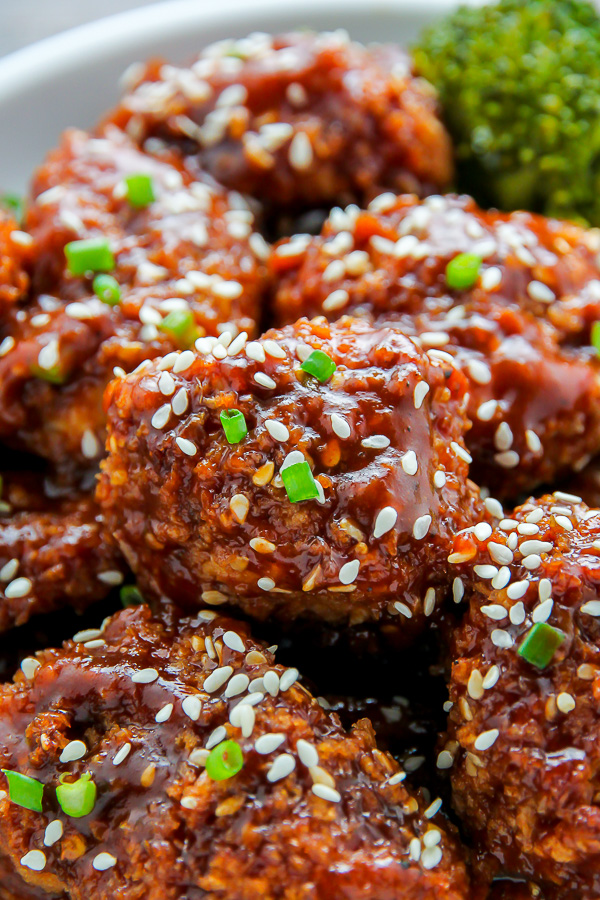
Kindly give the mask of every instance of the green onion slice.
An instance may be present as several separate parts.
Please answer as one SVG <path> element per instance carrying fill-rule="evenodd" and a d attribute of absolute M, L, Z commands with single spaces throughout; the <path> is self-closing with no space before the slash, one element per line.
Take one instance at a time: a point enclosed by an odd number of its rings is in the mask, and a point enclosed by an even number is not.
<path fill-rule="evenodd" d="M 74 275 L 83 275 L 88 272 L 105 272 L 113 270 L 115 266 L 115 260 L 107 239 L 100 237 L 74 241 L 66 244 L 64 250 L 69 272 Z"/>
<path fill-rule="evenodd" d="M 294 503 L 315 498 L 319 496 L 319 491 L 308 462 L 306 460 L 285 467 L 280 472 L 290 502 Z"/>
<path fill-rule="evenodd" d="M 111 306 L 115 306 L 119 304 L 121 299 L 121 288 L 117 280 L 112 276 L 108 274 L 99 274 L 95 276 L 93 283 L 93 290 L 97 297 L 103 302 Z"/>
<path fill-rule="evenodd" d="M 42 801 L 44 789 L 44 785 L 39 781 L 33 778 L 10 770 L 1 769 L 8 781 L 10 801 L 21 807 L 37 812 L 42 812 Z"/>
<path fill-rule="evenodd" d="M 449 288 L 460 290 L 468 289 L 473 286 L 477 281 L 482 263 L 481 257 L 471 253 L 460 253 L 446 265 L 446 281 Z"/>
<path fill-rule="evenodd" d="M 187 349 L 193 345 L 198 335 L 194 316 L 191 310 L 173 310 L 164 318 L 160 326 L 162 330 L 171 335 L 182 349 Z"/>
<path fill-rule="evenodd" d="M 324 383 L 333 375 L 337 367 L 334 361 L 324 352 L 320 350 L 314 350 L 301 365 L 301 369 L 307 373 L 315 377 L 319 382 Z"/>
<path fill-rule="evenodd" d="M 0 205 L 11 214 L 19 224 L 23 222 L 25 207 L 25 201 L 23 197 L 15 194 L 6 193 L 0 196 Z"/>
<path fill-rule="evenodd" d="M 206 771 L 209 777 L 216 781 L 222 781 L 230 778 L 236 775 L 243 768 L 244 762 L 243 753 L 239 744 L 233 740 L 225 740 L 216 746 L 210 753 L 206 761 Z"/>
<path fill-rule="evenodd" d="M 592 324 L 591 331 L 591 343 L 600 355 L 600 321 L 596 321 Z"/>
<path fill-rule="evenodd" d="M 152 177 L 148 174 L 144 173 L 138 173 L 125 176 L 126 194 L 126 198 L 131 205 L 137 208 L 142 208 L 146 207 L 156 199 L 154 190 Z"/>
<path fill-rule="evenodd" d="M 243 413 L 236 409 L 222 411 L 220 414 L 220 419 L 227 441 L 231 444 L 239 443 L 247 434 L 248 430 L 245 418 Z"/>
<path fill-rule="evenodd" d="M 51 384 L 60 385 L 64 384 L 67 380 L 67 374 L 63 372 L 58 364 L 47 369 L 42 367 L 35 363 L 30 366 L 30 369 L 33 376 Z"/>
<path fill-rule="evenodd" d="M 551 661 L 556 651 L 565 639 L 565 634 L 560 630 L 545 623 L 536 623 L 528 632 L 517 651 L 519 656 L 532 665 L 543 670 Z"/>
<path fill-rule="evenodd" d="M 61 776 L 59 785 L 56 789 L 58 803 L 65 814 L 74 818 L 81 818 L 91 813 L 95 805 L 97 796 L 97 789 L 89 773 L 85 773 L 74 782 L 64 782 L 65 775 Z"/>
<path fill-rule="evenodd" d="M 120 590 L 120 599 L 123 607 L 127 608 L 135 606 L 143 605 L 145 601 L 139 589 L 136 585 L 125 585 Z"/>

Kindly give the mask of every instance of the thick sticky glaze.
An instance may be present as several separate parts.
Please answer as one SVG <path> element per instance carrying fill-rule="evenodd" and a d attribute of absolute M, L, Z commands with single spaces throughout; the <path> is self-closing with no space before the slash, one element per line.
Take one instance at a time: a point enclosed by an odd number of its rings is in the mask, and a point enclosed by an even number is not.
<path fill-rule="evenodd" d="M 321 319 L 272 332 L 230 356 L 207 354 L 176 356 L 113 382 L 107 396 L 110 456 L 104 465 L 98 494 L 110 527 L 142 584 L 153 594 L 184 604 L 232 601 L 262 620 L 273 614 L 287 620 L 303 615 L 337 624 L 384 620 L 409 638 L 441 604 L 447 587 L 445 560 L 453 535 L 477 516 L 478 494 L 468 479 L 468 458 L 463 445 L 465 381 L 460 372 L 426 355 L 397 329 L 374 329 L 360 320 L 345 319 L 333 326 Z M 279 473 L 283 462 L 307 460 L 323 494 L 319 499 L 290 503 Z M 300 369 L 311 349 L 322 349 L 339 367 L 325 385 Z M 220 411 L 238 408 L 245 416 L 249 434 L 240 444 L 229 445 L 219 419 Z M 275 438 L 267 426 L 280 428 Z"/>
<path fill-rule="evenodd" d="M 447 185 L 453 172 L 449 138 L 438 117 L 435 93 L 428 83 L 412 75 L 409 57 L 395 46 L 367 48 L 351 42 L 343 31 L 326 34 L 299 33 L 276 37 L 258 33 L 240 41 L 224 41 L 206 48 L 190 69 L 155 63 L 129 71 L 132 84 L 111 119 L 138 141 L 177 143 L 186 152 L 196 152 L 201 166 L 225 186 L 252 195 L 273 210 L 286 213 L 295 208 L 308 208 L 369 199 L 380 189 L 425 192 Z"/>
<path fill-rule="evenodd" d="M 401 895 L 412 900 L 463 900 L 469 887 L 457 846 L 441 816 L 405 791 L 396 762 L 376 748 L 369 723 L 363 720 L 350 735 L 297 682 L 298 672 L 275 664 L 271 651 L 253 641 L 245 626 L 207 611 L 180 622 L 176 633 L 152 618 L 146 607 L 121 613 L 105 623 L 101 633 L 80 635 L 61 650 L 38 653 L 39 666 L 28 679 L 18 675 L 15 685 L 0 688 L 0 757 L 3 767 L 34 777 L 45 785 L 43 813 L 25 811 L 5 798 L 0 801 L 0 830 L 3 846 L 26 881 L 56 891 L 66 888 L 72 900 L 84 897 L 159 900 L 209 898 L 351 900 L 393 900 Z M 54 790 L 61 775 L 72 776 L 90 772 L 98 788 L 97 805 L 84 819 L 67 818 L 57 806 Z M 202 766 L 202 749 L 227 737 L 240 743 L 245 765 L 235 777 L 215 783 Z M 59 762 L 66 745 L 75 740 L 84 742 L 86 755 L 74 762 Z M 269 781 L 276 759 L 284 753 L 294 763 L 292 772 Z M 44 868 L 36 872 L 18 862 L 34 849 L 44 853 Z M 62 836 L 49 847 L 44 845 L 45 828 L 56 819 L 62 823 Z M 278 748 L 260 753 L 255 742 L 268 734 L 282 735 Z M 242 728 L 233 709 L 251 698 L 258 699 Z M 192 696 L 202 705 L 191 718 L 182 703 Z M 101 872 L 93 865 L 101 854 L 110 854 L 112 865 Z M 228 667 L 220 688 L 206 680 Z M 312 789 L 327 784 L 334 794 L 322 799 Z M 171 703 L 173 707 L 165 721 L 156 723 L 156 715 Z M 116 754 L 128 743 L 130 752 L 115 765 Z M 132 681 L 147 672 L 146 683 Z"/>
<path fill-rule="evenodd" d="M 406 333 L 418 336 L 422 345 L 451 356 L 470 381 L 469 415 L 474 425 L 466 441 L 474 458 L 473 477 L 499 495 L 512 497 L 584 463 L 600 446 L 600 368 L 590 341 L 590 324 L 600 317 L 600 271 L 597 260 L 600 244 L 597 232 L 527 213 L 500 214 L 482 211 L 467 197 L 397 198 L 388 193 L 374 200 L 368 211 L 334 209 L 320 237 L 296 236 L 274 248 L 271 266 L 277 278 L 276 315 L 280 323 L 294 322 L 298 316 L 323 314 L 332 319 L 344 314 L 358 315 L 381 322 L 397 319 Z M 470 290 L 450 290 L 446 280 L 446 264 L 460 253 L 474 253 L 483 259 L 478 279 Z"/>
<path fill-rule="evenodd" d="M 454 760 L 451 772 L 455 808 L 482 850 L 488 851 L 483 864 L 492 871 L 539 881 L 544 896 L 564 899 L 597 896 L 600 891 L 599 733 L 598 699 L 600 687 L 600 510 L 590 510 L 575 497 L 557 492 L 521 506 L 489 534 L 489 528 L 456 537 L 450 562 L 465 586 L 469 604 L 467 615 L 455 634 L 450 692 L 452 704 L 445 747 Z M 547 667 L 539 669 L 519 656 L 517 650 L 535 622 L 546 622 L 566 635 Z"/>

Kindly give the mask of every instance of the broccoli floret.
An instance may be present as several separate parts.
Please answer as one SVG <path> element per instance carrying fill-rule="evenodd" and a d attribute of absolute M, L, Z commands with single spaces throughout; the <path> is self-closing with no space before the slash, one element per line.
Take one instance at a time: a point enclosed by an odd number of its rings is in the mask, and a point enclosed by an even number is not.
<path fill-rule="evenodd" d="M 438 88 L 446 122 L 455 142 L 459 188 L 473 194 L 483 204 L 508 209 L 522 208 L 600 225 L 600 17 L 592 5 L 582 0 L 501 0 L 499 4 L 475 8 L 464 7 L 427 29 L 414 53 L 416 69 Z"/>

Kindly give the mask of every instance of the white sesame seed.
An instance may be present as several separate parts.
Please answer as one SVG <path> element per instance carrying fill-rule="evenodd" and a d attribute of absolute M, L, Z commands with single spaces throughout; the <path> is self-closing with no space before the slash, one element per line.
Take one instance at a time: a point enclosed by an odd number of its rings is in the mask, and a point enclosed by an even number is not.
<path fill-rule="evenodd" d="M 507 631 L 500 629 L 494 629 L 491 634 L 492 643 L 497 647 L 501 649 L 507 649 L 513 646 L 514 642 L 512 636 Z"/>
<path fill-rule="evenodd" d="M 353 560 L 346 563 L 340 568 L 338 578 L 341 583 L 347 585 L 353 583 L 356 579 L 359 573 L 360 561 L 358 560 Z"/>
<path fill-rule="evenodd" d="M 168 371 L 163 371 L 160 376 L 158 382 L 159 391 L 165 396 L 170 396 L 174 393 L 176 386 L 174 379 Z"/>
<path fill-rule="evenodd" d="M 479 577 L 486 580 L 494 578 L 498 573 L 498 569 L 496 566 L 485 564 L 481 565 L 475 565 L 473 569 L 474 573 Z"/>
<path fill-rule="evenodd" d="M 31 579 L 24 577 L 20 577 L 10 582 L 4 590 L 5 596 L 10 599 L 20 598 L 26 596 L 31 592 L 33 585 Z"/>
<path fill-rule="evenodd" d="M 442 849 L 438 846 L 423 849 L 420 860 L 423 867 L 428 870 L 435 868 L 442 860 Z"/>
<path fill-rule="evenodd" d="M 413 536 L 418 540 L 425 538 L 429 531 L 432 521 L 432 516 L 428 514 L 418 517 L 415 521 L 413 527 Z"/>
<path fill-rule="evenodd" d="M 350 437 L 351 433 L 351 428 L 345 419 L 336 413 L 331 414 L 331 423 L 334 433 L 341 439 L 346 439 Z"/>
<path fill-rule="evenodd" d="M 169 703 L 162 707 L 157 713 L 155 717 L 156 723 L 161 724 L 169 720 L 172 714 L 174 707 L 173 703 Z"/>
<path fill-rule="evenodd" d="M 270 339 L 266 339 L 262 341 L 265 352 L 269 355 L 274 358 L 278 359 L 282 359 L 286 358 L 287 354 L 286 352 L 277 341 Z"/>
<path fill-rule="evenodd" d="M 118 766 L 127 758 L 131 751 L 132 747 L 130 743 L 125 743 L 119 750 L 114 757 L 112 762 L 113 766 Z"/>
<path fill-rule="evenodd" d="M 493 266 L 483 271 L 480 277 L 481 286 L 486 290 L 490 291 L 495 289 L 501 282 L 502 278 L 502 273 L 499 267 Z"/>
<path fill-rule="evenodd" d="M 298 131 L 294 136 L 290 144 L 288 152 L 288 159 L 291 167 L 297 171 L 306 171 L 312 165 L 313 159 L 313 149 L 308 135 L 302 131 Z"/>
<path fill-rule="evenodd" d="M 191 457 L 195 456 L 198 452 L 195 444 L 189 440 L 181 437 L 176 437 L 175 442 L 181 451 L 185 454 Z"/>
<path fill-rule="evenodd" d="M 564 530 L 568 532 L 572 531 L 574 526 L 572 522 L 567 516 L 559 515 L 555 516 L 555 520 L 556 524 Z"/>
<path fill-rule="evenodd" d="M 323 302 L 322 307 L 327 312 L 341 309 L 347 305 L 350 299 L 349 293 L 344 289 L 338 289 L 330 293 Z"/>
<path fill-rule="evenodd" d="M 139 684 L 147 684 L 152 683 L 158 679 L 159 675 L 158 671 L 154 668 L 145 668 L 132 674 L 131 678 L 132 682 Z"/>
<path fill-rule="evenodd" d="M 534 608 L 532 612 L 532 621 L 535 623 L 542 622 L 546 622 L 552 613 L 553 605 L 553 600 L 550 598 Z"/>
<path fill-rule="evenodd" d="M 436 798 L 424 812 L 424 816 L 429 819 L 434 817 L 440 810 L 442 806 L 442 802 L 441 798 Z"/>
<path fill-rule="evenodd" d="M 416 837 L 410 840 L 409 847 L 409 858 L 416 862 L 418 862 L 421 856 L 421 844 L 419 838 Z"/>
<path fill-rule="evenodd" d="M 191 366 L 195 359 L 194 351 L 186 350 L 177 356 L 173 366 L 172 372 L 176 373 L 183 372 Z"/>
<path fill-rule="evenodd" d="M 57 843 L 61 838 L 63 834 L 63 825 L 61 821 L 57 819 L 55 819 L 48 824 L 44 833 L 44 844 L 46 847 L 50 847 Z"/>
<path fill-rule="evenodd" d="M 526 593 L 530 583 L 526 580 L 522 580 L 515 582 L 508 586 L 507 590 L 507 594 L 508 598 L 513 600 L 517 600 L 523 597 Z"/>
<path fill-rule="evenodd" d="M 553 546 L 552 542 L 544 541 L 534 539 L 523 541 L 518 548 L 522 555 L 526 557 L 530 554 L 537 554 L 546 553 L 552 550 Z"/>
<path fill-rule="evenodd" d="M 249 359 L 262 363 L 266 362 L 266 355 L 262 344 L 256 340 L 246 344 L 245 352 Z"/>
<path fill-rule="evenodd" d="M 296 749 L 299 758 L 302 764 L 309 768 L 319 765 L 319 755 L 315 746 L 303 739 L 299 739 L 296 745 Z"/>
<path fill-rule="evenodd" d="M 229 679 L 233 673 L 233 666 L 224 666 L 215 669 L 204 681 L 203 689 L 208 693 L 213 693 L 220 689 Z"/>
<path fill-rule="evenodd" d="M 535 523 L 524 522 L 526 523 L 520 523 L 516 526 L 517 530 L 520 535 L 526 535 L 531 536 L 539 533 L 540 529 Z"/>
<path fill-rule="evenodd" d="M 413 450 L 409 450 L 402 456 L 401 463 L 402 467 L 405 473 L 412 476 L 416 474 L 418 470 L 418 463 L 416 454 Z"/>
<path fill-rule="evenodd" d="M 525 437 L 528 448 L 532 453 L 537 454 L 541 452 L 543 448 L 542 443 L 538 435 L 533 431 L 533 430 L 529 429 L 525 431 Z"/>
<path fill-rule="evenodd" d="M 506 469 L 514 468 L 519 465 L 520 459 L 519 454 L 514 451 L 510 450 L 501 453 L 497 453 L 494 457 L 497 464 Z"/>
<path fill-rule="evenodd" d="M 454 577 L 452 591 L 453 589 L 453 598 L 455 603 L 460 603 L 464 596 L 464 586 L 461 577 Z"/>
<path fill-rule="evenodd" d="M 467 368 L 470 377 L 477 383 L 483 385 L 490 383 L 491 379 L 491 372 L 489 366 L 481 360 L 474 359 L 469 361 Z"/>
<path fill-rule="evenodd" d="M 368 449 L 386 449 L 390 444 L 390 439 L 383 435 L 373 435 L 361 441 L 361 445 Z"/>
<path fill-rule="evenodd" d="M 484 751 L 489 749 L 496 741 L 499 735 L 498 729 L 490 729 L 490 730 L 480 733 L 474 743 L 474 748 L 478 751 Z"/>
<path fill-rule="evenodd" d="M 341 795 L 336 789 L 324 784 L 317 783 L 312 785 L 312 793 L 319 798 L 330 802 L 337 803 L 341 801 Z"/>
<path fill-rule="evenodd" d="M 441 489 L 446 483 L 446 476 L 444 472 L 440 469 L 434 473 L 433 481 L 436 488 Z"/>
<path fill-rule="evenodd" d="M 289 431 L 286 425 L 276 420 L 269 420 L 271 419 L 265 421 L 265 426 L 271 437 L 275 440 L 284 442 L 289 439 Z"/>
<path fill-rule="evenodd" d="M 539 281 L 533 280 L 527 286 L 527 292 L 531 298 L 543 303 L 552 303 L 556 298 L 556 296 L 552 290 L 545 284 Z"/>
<path fill-rule="evenodd" d="M 487 422 L 493 418 L 498 408 L 498 401 L 494 399 L 491 399 L 480 404 L 476 413 L 478 420 Z"/>
<path fill-rule="evenodd" d="M 276 388 L 276 382 L 269 376 L 262 372 L 258 372 L 254 374 L 254 381 L 259 385 L 263 387 L 271 390 Z"/>
<path fill-rule="evenodd" d="M 521 562 L 522 566 L 531 571 L 537 569 L 542 563 L 541 557 L 537 554 L 531 554 L 523 558 Z"/>
<path fill-rule="evenodd" d="M 488 523 L 484 522 L 480 522 L 473 528 L 473 532 L 478 541 L 482 542 L 487 540 L 491 536 L 492 532 L 492 528 Z"/>
<path fill-rule="evenodd" d="M 122 573 L 117 570 L 106 570 L 106 571 L 98 573 L 97 577 L 102 583 L 113 586 L 117 586 L 123 583 L 124 577 Z"/>
<path fill-rule="evenodd" d="M 538 593 L 540 602 L 543 602 L 550 598 L 552 593 L 552 582 L 547 578 L 541 578 L 538 584 Z"/>
<path fill-rule="evenodd" d="M 231 631 L 227 631 L 223 636 L 223 643 L 230 649 L 239 652 L 245 652 L 245 644 L 237 632 Z"/>
<path fill-rule="evenodd" d="M 501 422 L 497 428 L 494 437 L 494 443 L 497 450 L 501 451 L 505 451 L 511 448 L 513 441 L 513 433 L 507 422 Z"/>
<path fill-rule="evenodd" d="M 250 679 L 245 673 L 238 673 L 231 678 L 227 685 L 224 695 L 227 698 L 231 698 L 237 696 L 245 691 L 249 684 Z"/>
<path fill-rule="evenodd" d="M 45 370 L 50 370 L 58 364 L 60 358 L 58 340 L 53 339 L 43 346 L 38 355 L 38 360 L 37 360 L 39 367 Z"/>
<path fill-rule="evenodd" d="M 293 667 L 290 667 L 284 671 L 280 679 L 280 691 L 284 692 L 291 688 L 298 679 L 299 677 L 299 670 Z"/>
<path fill-rule="evenodd" d="M 393 605 L 394 609 L 400 614 L 409 619 L 412 618 L 412 612 L 407 605 L 400 601 L 395 601 Z"/>
<path fill-rule="evenodd" d="M 450 445 L 453 452 L 457 457 L 468 463 L 472 463 L 472 458 L 468 451 L 455 441 L 451 441 Z"/>
<path fill-rule="evenodd" d="M 423 842 L 424 846 L 430 848 L 438 845 L 441 841 L 442 836 L 440 831 L 435 828 L 430 829 L 432 830 L 427 831 L 423 837 Z"/>
<path fill-rule="evenodd" d="M 553 496 L 559 501 L 576 504 L 582 502 L 582 498 L 576 495 L 571 494 L 560 491 L 554 491 Z"/>
<path fill-rule="evenodd" d="M 278 694 L 280 686 L 280 682 L 278 673 L 270 669 L 263 677 L 263 682 L 265 690 L 272 696 L 274 697 Z"/>
<path fill-rule="evenodd" d="M 184 414 L 188 408 L 189 400 L 186 390 L 183 386 L 175 395 L 171 403 L 171 407 L 175 415 L 180 416 Z M 151 423 L 154 424 L 154 418 Z"/>
<path fill-rule="evenodd" d="M 93 868 L 98 871 L 105 871 L 115 866 L 118 860 L 111 854 L 107 852 L 102 852 L 95 857 L 92 864 Z"/>
<path fill-rule="evenodd" d="M 205 745 L 205 749 L 209 750 L 221 743 L 227 736 L 227 732 L 226 728 L 222 725 L 215 728 L 208 737 Z"/>
<path fill-rule="evenodd" d="M 509 615 L 511 623 L 518 625 L 522 624 L 525 620 L 526 616 L 526 613 L 524 605 L 521 600 L 513 605 L 509 611 Z"/>
<path fill-rule="evenodd" d="M 414 389 L 413 400 L 415 409 L 420 409 L 426 396 L 429 392 L 430 388 L 429 384 L 425 381 L 419 381 Z"/>
<path fill-rule="evenodd" d="M 373 537 L 377 539 L 390 531 L 396 523 L 398 515 L 397 511 L 392 507 L 388 506 L 380 510 L 375 521 L 373 533 Z"/>
<path fill-rule="evenodd" d="M 267 780 L 272 783 L 274 783 L 286 777 L 293 772 L 296 767 L 296 759 L 290 754 L 284 753 L 277 757 L 274 761 L 267 773 Z"/>
<path fill-rule="evenodd" d="M 283 744 L 286 738 L 284 734 L 280 733 L 268 733 L 259 737 L 254 744 L 254 748 L 256 752 L 262 755 L 267 755 L 273 752 Z"/>
<path fill-rule="evenodd" d="M 452 768 L 454 763 L 454 759 L 451 753 L 447 750 L 443 750 L 437 755 L 436 766 L 438 769 L 445 770 Z"/>
<path fill-rule="evenodd" d="M 435 593 L 435 589 L 433 587 L 429 587 L 426 592 L 424 600 L 423 607 L 424 615 L 428 617 L 432 614 L 435 608 L 436 597 Z"/>
<path fill-rule="evenodd" d="M 86 429 L 83 433 L 81 441 L 81 451 L 84 457 L 88 459 L 92 459 L 98 456 L 100 452 L 100 445 L 95 435 L 90 429 Z"/>
<path fill-rule="evenodd" d="M 78 760 L 84 757 L 87 752 L 86 744 L 79 740 L 75 740 L 68 743 L 63 749 L 59 758 L 61 763 L 66 763 Z"/>
<path fill-rule="evenodd" d="M 257 582 L 258 587 L 266 591 L 271 591 L 275 587 L 275 583 L 272 578 L 266 577 L 260 577 Z"/>
<path fill-rule="evenodd" d="M 567 692 L 560 692 L 556 699 L 556 704 L 560 712 L 567 714 L 575 708 L 576 704 L 575 700 L 571 694 Z"/>
<path fill-rule="evenodd" d="M 5 356 L 14 348 L 16 343 L 15 339 L 11 336 L 6 336 L 0 344 L 0 358 Z"/>
<path fill-rule="evenodd" d="M 581 612 L 591 616 L 598 617 L 600 616 L 600 601 L 596 600 L 592 600 L 587 602 L 581 606 Z"/>
<path fill-rule="evenodd" d="M 198 721 L 202 711 L 202 703 L 199 697 L 195 695 L 187 695 L 182 702 L 182 709 L 186 716 L 187 716 L 193 721 Z"/>
<path fill-rule="evenodd" d="M 485 605 L 481 607 L 481 612 L 489 618 L 493 620 L 499 621 L 507 617 L 507 613 L 506 609 L 499 604 L 491 604 L 489 605 Z"/>
<path fill-rule="evenodd" d="M 21 858 L 20 863 L 23 867 L 27 868 L 33 871 L 42 871 L 46 865 L 46 856 L 41 850 L 31 850 Z"/>
<path fill-rule="evenodd" d="M 487 545 L 487 549 L 491 557 L 494 561 L 503 565 L 510 565 L 513 560 L 513 552 L 505 545 L 490 541 Z"/>
<path fill-rule="evenodd" d="M 486 674 L 483 678 L 482 683 L 484 690 L 488 690 L 492 688 L 497 682 L 499 678 L 500 674 L 500 670 L 497 665 L 493 665 Z"/>

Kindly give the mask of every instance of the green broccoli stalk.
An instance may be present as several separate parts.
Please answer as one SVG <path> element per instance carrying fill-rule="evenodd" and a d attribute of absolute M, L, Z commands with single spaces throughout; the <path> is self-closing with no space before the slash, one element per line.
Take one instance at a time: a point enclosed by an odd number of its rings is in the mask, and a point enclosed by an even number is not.
<path fill-rule="evenodd" d="M 521 208 L 600 225 L 600 17 L 593 6 L 583 0 L 501 0 L 499 4 L 475 8 L 463 7 L 426 30 L 414 52 L 416 69 L 438 89 L 448 127 L 455 141 L 459 188 L 473 194 L 483 205 L 495 205 L 507 210 Z"/>

